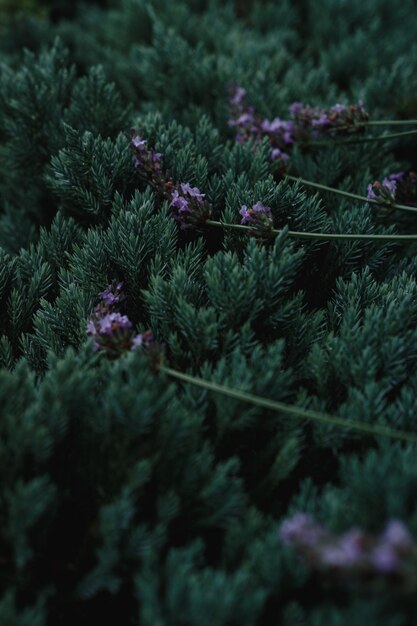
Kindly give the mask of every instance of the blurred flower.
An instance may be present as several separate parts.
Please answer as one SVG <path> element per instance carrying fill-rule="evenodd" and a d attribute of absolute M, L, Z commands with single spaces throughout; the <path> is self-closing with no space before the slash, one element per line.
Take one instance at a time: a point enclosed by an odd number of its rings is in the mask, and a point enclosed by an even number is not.
<path fill-rule="evenodd" d="M 369 115 L 366 111 L 361 100 L 356 104 L 349 105 L 337 104 L 333 105 L 330 109 L 315 107 L 298 102 L 294 102 L 289 108 L 289 113 L 294 119 L 294 134 L 297 139 L 308 139 L 308 132 L 314 135 L 326 133 L 337 134 L 347 134 L 364 130 L 364 123 L 369 120 Z"/>
<path fill-rule="evenodd" d="M 305 106 L 303 103 L 299 102 L 293 102 L 289 107 L 288 109 L 290 114 L 294 117 L 299 117 Z"/>
<path fill-rule="evenodd" d="M 253 106 L 246 104 L 246 90 L 237 85 L 233 85 L 230 89 L 229 103 L 231 111 L 231 115 L 228 122 L 229 126 L 236 129 L 236 134 L 235 138 L 237 142 L 242 143 L 251 140 L 259 142 L 262 137 L 261 120 L 256 114 Z"/>
<path fill-rule="evenodd" d="M 396 572 L 399 568 L 401 564 L 400 557 L 392 546 L 382 543 L 375 547 L 371 554 L 371 563 L 377 573 L 388 574 Z"/>
<path fill-rule="evenodd" d="M 256 146 L 267 136 L 271 145 L 271 159 L 279 160 L 283 170 L 288 164 L 288 157 L 286 153 L 295 142 L 307 142 L 313 137 L 320 136 L 324 134 L 341 135 L 362 131 L 369 116 L 365 109 L 362 101 L 352 105 L 336 104 L 328 109 L 307 105 L 300 102 L 295 102 L 290 105 L 289 110 L 290 116 L 294 119 L 286 120 L 277 117 L 271 120 L 262 117 L 256 114 L 254 107 L 246 102 L 246 90 L 235 84 L 230 90 L 229 102 L 231 111 L 229 126 L 236 129 L 236 141 L 240 143 L 252 140 Z"/>
<path fill-rule="evenodd" d="M 259 120 L 256 118 L 253 107 L 249 107 L 246 111 L 242 113 L 236 118 L 231 117 L 229 120 L 229 126 L 236 129 L 236 136 L 235 138 L 238 143 L 242 143 L 251 139 L 256 141 L 260 140 L 262 135 Z"/>
<path fill-rule="evenodd" d="M 381 538 L 382 541 L 397 551 L 402 552 L 406 552 L 414 546 L 413 538 L 403 523 L 398 520 L 390 520 L 387 524 Z"/>
<path fill-rule="evenodd" d="M 241 107 L 242 109 L 246 93 L 247 93 L 245 89 L 237 85 L 231 87 L 230 104 L 234 107 L 238 108 Z"/>
<path fill-rule="evenodd" d="M 288 169 L 290 162 L 290 156 L 278 148 L 273 148 L 271 152 L 271 160 L 275 163 L 276 167 L 276 173 L 280 175 L 284 175 Z"/>
<path fill-rule="evenodd" d="M 262 121 L 261 128 L 269 137 L 273 145 L 284 147 L 294 144 L 294 138 L 295 126 L 293 121 L 287 121 L 276 118 L 271 121 L 266 119 Z"/>
<path fill-rule="evenodd" d="M 143 347 L 147 348 L 151 347 L 154 343 L 153 333 L 150 331 L 145 331 L 144 333 L 135 335 L 132 340 L 132 349 L 139 347 Z"/>
<path fill-rule="evenodd" d="M 387 180 L 399 182 L 403 181 L 406 176 L 405 172 L 401 171 L 399 172 L 390 174 L 387 178 L 389 179 Z"/>
<path fill-rule="evenodd" d="M 358 528 L 354 528 L 339 536 L 329 531 L 307 514 L 299 512 L 282 523 L 279 530 L 280 539 L 287 545 L 292 546 L 307 563 L 312 567 L 337 574 L 338 578 L 361 584 L 366 584 L 377 578 L 394 576 L 407 584 L 407 576 L 413 576 L 417 565 L 417 545 L 404 524 L 398 520 L 389 520 L 380 535 L 373 536 Z"/>
<path fill-rule="evenodd" d="M 125 299 L 125 295 L 123 292 L 124 285 L 123 282 L 119 282 L 115 286 L 109 285 L 104 291 L 99 294 L 101 301 L 110 307 L 121 304 L 121 301 Z"/>
<path fill-rule="evenodd" d="M 279 530 L 279 535 L 281 540 L 288 545 L 296 545 L 303 548 L 316 546 L 320 542 L 322 541 L 325 535 L 325 532 L 322 526 L 316 522 L 311 516 L 301 512 L 296 514 L 282 523 Z"/>

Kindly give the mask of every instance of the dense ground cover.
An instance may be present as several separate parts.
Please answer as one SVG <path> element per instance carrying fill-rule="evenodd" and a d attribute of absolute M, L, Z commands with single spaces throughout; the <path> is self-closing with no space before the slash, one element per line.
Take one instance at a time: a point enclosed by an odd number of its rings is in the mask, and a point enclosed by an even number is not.
<path fill-rule="evenodd" d="M 102 620 L 144 626 L 366 626 L 415 625 L 417 577 L 417 247 L 415 134 L 380 139 L 382 135 L 416 131 L 417 125 L 372 125 L 372 121 L 417 119 L 417 3 L 411 0 L 245 2 L 132 0 L 90 3 L 25 1 L 0 4 L 0 624 L 10 626 L 58 626 Z M 294 233 L 315 233 L 307 240 Z M 336 194 L 331 188 L 361 197 Z"/>

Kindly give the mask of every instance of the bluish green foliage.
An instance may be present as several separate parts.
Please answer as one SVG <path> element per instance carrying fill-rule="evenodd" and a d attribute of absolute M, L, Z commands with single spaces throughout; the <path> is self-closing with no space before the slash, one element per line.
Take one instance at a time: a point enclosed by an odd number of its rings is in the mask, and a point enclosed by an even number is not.
<path fill-rule="evenodd" d="M 310 189 L 276 175 L 267 141 L 237 143 L 229 125 L 228 92 L 231 81 L 243 85 L 260 116 L 288 118 L 288 106 L 295 100 L 326 108 L 363 99 L 372 119 L 417 118 L 417 4 L 412 0 L 260 2 L 201 0 L 110 0 L 106 3 L 21 2 L 22 11 L 11 15 L 8 2 L 0 13 L 0 620 L 1 626 L 66 626 L 107 621 L 142 626 L 403 626 L 416 624 L 415 590 L 359 592 L 318 574 L 279 541 L 277 530 L 282 519 L 299 510 L 310 513 L 337 533 L 358 526 L 377 534 L 388 519 L 401 519 L 417 538 L 417 447 L 326 425 L 318 425 L 173 380 L 152 366 L 140 349 L 112 360 L 95 348 L 85 329 L 101 292 L 116 281 L 124 283 L 124 310 L 137 334 L 149 329 L 165 349 L 165 361 L 171 368 L 262 397 L 359 421 L 413 432 L 417 431 L 417 251 L 414 244 L 292 239 L 288 231 L 378 234 L 417 234 L 414 215 Z M 291 153 L 291 174 L 365 196 L 367 185 L 394 172 L 416 168 L 414 137 L 394 141 L 320 147 L 297 145 Z M 239 225 L 239 208 L 263 202 L 281 234 L 265 244 L 237 230 L 204 225 L 197 229 L 178 228 L 166 195 L 158 194 L 134 164 L 129 138 L 132 128 L 161 156 L 165 178 L 199 188 L 211 206 L 213 220 Z"/>

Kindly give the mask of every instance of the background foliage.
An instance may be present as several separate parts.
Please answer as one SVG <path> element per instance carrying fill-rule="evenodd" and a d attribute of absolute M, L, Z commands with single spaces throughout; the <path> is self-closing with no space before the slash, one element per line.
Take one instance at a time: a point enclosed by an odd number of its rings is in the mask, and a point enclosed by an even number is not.
<path fill-rule="evenodd" d="M 316 426 L 173 381 L 150 370 L 148 360 L 137 350 L 113 362 L 93 351 L 85 327 L 100 292 L 115 279 L 125 282 L 127 313 L 139 332 L 149 328 L 165 347 L 170 366 L 268 398 L 328 412 L 350 419 L 416 431 L 417 317 L 416 246 L 364 242 L 300 243 L 282 234 L 270 248 L 230 231 L 182 232 L 134 169 L 126 131 L 134 127 L 160 152 L 173 179 L 198 186 L 215 208 L 216 217 L 238 223 L 238 207 L 261 200 L 271 207 L 277 228 L 354 233 L 416 232 L 415 219 L 326 194 L 316 195 L 296 184 L 275 180 L 266 147 L 236 144 L 228 124 L 227 88 L 232 80 L 246 87 L 249 99 L 264 117 L 284 116 L 293 100 L 324 106 L 363 99 L 374 120 L 417 118 L 417 3 L 413 0 L 337 0 L 232 3 L 213 0 L 117 0 L 85 4 L 55 0 L 0 2 L 0 558 L 0 623 L 9 626 L 63 626 L 103 619 L 144 626 L 363 625 L 399 626 L 416 623 L 415 595 L 364 593 L 323 582 L 278 541 L 277 525 L 294 510 L 306 510 L 337 532 L 357 525 L 377 533 L 388 518 L 401 518 L 417 536 L 417 448 L 326 426 Z M 398 169 L 415 169 L 415 140 L 411 139 L 296 152 L 292 160 L 295 175 L 363 194 L 368 183 Z"/>

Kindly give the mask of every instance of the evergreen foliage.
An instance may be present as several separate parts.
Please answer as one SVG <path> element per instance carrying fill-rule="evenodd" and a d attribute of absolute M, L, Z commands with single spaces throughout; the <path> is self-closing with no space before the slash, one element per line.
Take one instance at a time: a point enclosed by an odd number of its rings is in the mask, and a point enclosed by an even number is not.
<path fill-rule="evenodd" d="M 417 434 L 417 243 L 392 241 L 296 239 L 290 232 L 417 235 L 414 214 L 312 188 L 278 174 L 267 138 L 238 143 L 228 122 L 230 85 L 244 85 L 249 103 L 265 118 L 288 117 L 288 108 L 295 100 L 323 108 L 364 100 L 372 121 L 417 119 L 417 6 L 415 0 L 318 1 L 118 0 L 90 3 L 26 0 L 12 12 L 8 1 L 0 5 L 0 570 L 0 625 L 10 626 L 63 626 L 104 621 L 142 626 L 372 626 L 409 626 L 416 621 L 415 572 L 404 588 L 393 574 L 374 587 L 342 584 L 337 576 L 313 568 L 280 540 L 277 529 L 286 518 L 300 511 L 310 514 L 336 534 L 358 527 L 377 536 L 389 520 L 401 520 L 417 539 L 417 446 L 353 428 L 356 423 Z M 343 145 L 327 136 L 325 146 L 296 144 L 291 151 L 290 175 L 362 196 L 373 181 L 416 168 L 414 135 L 372 142 L 387 129 L 369 126 L 359 136 L 370 141 Z M 86 327 L 106 288 L 121 283 L 123 296 L 114 310 L 127 317 L 138 337 L 150 330 L 156 344 L 129 349 L 117 359 L 97 349 Z M 304 411 L 312 410 L 350 420 L 352 429 L 302 419 L 173 378 L 160 362 L 174 370 Z M 174 219 L 168 190 L 183 184 L 199 189 L 210 208 L 212 220 L 192 228 Z M 266 206 L 279 235 L 265 241 L 233 226 L 240 225 L 240 208 Z M 131 140 L 136 132 L 158 156 L 165 188 L 163 194 L 133 160 Z"/>

